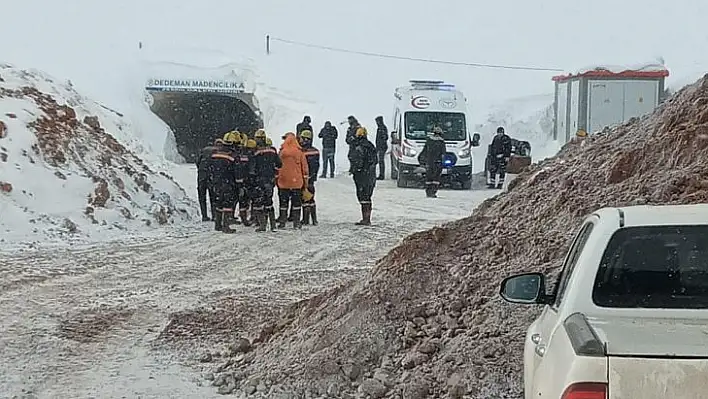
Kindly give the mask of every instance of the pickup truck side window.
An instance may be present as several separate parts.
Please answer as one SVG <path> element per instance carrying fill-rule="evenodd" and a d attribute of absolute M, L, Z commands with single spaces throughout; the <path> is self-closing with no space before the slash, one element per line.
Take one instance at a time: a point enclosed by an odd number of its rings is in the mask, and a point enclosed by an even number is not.
<path fill-rule="evenodd" d="M 619 230 L 612 236 L 604 252 L 593 286 L 592 301 L 599 307 L 614 308 L 708 309 L 708 225 L 692 225 L 690 226 L 650 226 L 630 227 Z"/>
<path fill-rule="evenodd" d="M 579 233 L 569 249 L 567 260 L 559 277 L 554 291 L 554 296 L 555 298 L 553 307 L 557 309 L 560 305 L 564 296 L 568 283 L 577 263 L 577 261 L 594 227 L 594 222 L 587 222 L 581 229 Z"/>

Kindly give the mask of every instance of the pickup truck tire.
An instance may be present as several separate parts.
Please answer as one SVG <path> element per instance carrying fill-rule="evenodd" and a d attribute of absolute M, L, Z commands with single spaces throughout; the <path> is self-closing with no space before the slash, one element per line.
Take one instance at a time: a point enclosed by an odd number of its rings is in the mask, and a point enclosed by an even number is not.
<path fill-rule="evenodd" d="M 406 188 L 408 187 L 408 183 L 404 176 L 397 175 L 397 187 L 400 188 Z"/>

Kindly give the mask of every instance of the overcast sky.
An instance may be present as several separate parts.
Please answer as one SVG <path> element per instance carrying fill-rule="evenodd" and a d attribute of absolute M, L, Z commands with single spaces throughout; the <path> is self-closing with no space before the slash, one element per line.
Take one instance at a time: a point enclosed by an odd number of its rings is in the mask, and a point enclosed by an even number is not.
<path fill-rule="evenodd" d="M 103 98 L 109 96 L 101 88 L 121 86 L 121 70 L 141 40 L 149 48 L 169 47 L 184 61 L 216 62 L 243 57 L 254 57 L 265 77 L 280 85 L 327 104 L 328 110 L 390 113 L 393 87 L 413 78 L 440 78 L 463 87 L 473 106 L 512 97 L 552 92 L 551 72 L 516 71 L 427 64 L 356 56 L 273 43 L 271 57 L 264 57 L 264 38 L 267 33 L 286 39 L 371 52 L 456 61 L 573 69 L 594 64 L 634 64 L 663 57 L 673 76 L 682 81 L 698 77 L 708 69 L 708 26 L 703 20 L 708 13 L 708 2 L 697 0 L 654 1 L 638 0 L 596 0 L 591 3 L 568 0 L 534 0 L 456 1 L 384 0 L 238 1 L 130 0 L 69 0 L 63 3 L 43 0 L 24 0 L 2 5 L 4 18 L 0 26 L 0 55 L 4 61 L 45 70 L 61 77 L 71 78 L 82 89 Z"/>

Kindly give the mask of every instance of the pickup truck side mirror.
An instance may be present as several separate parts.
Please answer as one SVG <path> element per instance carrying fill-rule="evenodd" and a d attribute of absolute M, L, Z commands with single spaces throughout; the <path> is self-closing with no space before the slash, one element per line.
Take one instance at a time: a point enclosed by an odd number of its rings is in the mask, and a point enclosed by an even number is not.
<path fill-rule="evenodd" d="M 472 147 L 478 147 L 480 144 L 480 136 L 478 133 L 474 133 L 472 137 L 471 144 Z"/>
<path fill-rule="evenodd" d="M 391 143 L 393 144 L 397 144 L 400 142 L 398 132 L 396 131 L 392 131 L 390 135 L 391 137 Z"/>
<path fill-rule="evenodd" d="M 511 303 L 526 304 L 546 304 L 548 300 L 545 291 L 545 276 L 541 273 L 525 273 L 506 278 L 502 282 L 500 290 L 500 296 L 506 301 Z"/>

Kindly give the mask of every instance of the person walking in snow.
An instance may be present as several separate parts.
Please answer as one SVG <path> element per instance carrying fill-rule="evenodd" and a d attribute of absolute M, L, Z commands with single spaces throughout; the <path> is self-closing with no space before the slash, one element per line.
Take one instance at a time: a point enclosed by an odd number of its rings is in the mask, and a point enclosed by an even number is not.
<path fill-rule="evenodd" d="M 323 165 L 321 178 L 326 178 L 327 176 L 328 164 L 330 171 L 329 177 L 334 178 L 335 168 L 336 141 L 338 137 L 338 132 L 335 126 L 332 125 L 330 121 L 326 121 L 318 136 L 322 141 L 322 161 Z"/>
<path fill-rule="evenodd" d="M 488 188 L 496 188 L 501 189 L 503 186 L 506 174 L 506 170 L 511 154 L 511 138 L 505 133 L 505 129 L 501 126 L 497 128 L 496 134 L 490 146 L 490 161 Z M 499 177 L 497 179 L 497 173 Z"/>
<path fill-rule="evenodd" d="M 299 141 L 299 139 L 302 132 L 302 131 L 306 130 L 313 131 L 313 129 L 311 125 L 311 120 L 310 116 L 306 115 L 305 117 L 304 115 L 303 121 L 297 124 L 296 129 L 296 136 Z"/>
<path fill-rule="evenodd" d="M 377 125 L 376 144 L 377 156 L 379 172 L 378 175 L 377 180 L 385 180 L 385 156 L 387 152 L 388 148 L 388 129 L 384 123 L 383 116 L 377 116 L 375 120 Z"/>
<path fill-rule="evenodd" d="M 423 149 L 418 158 L 420 164 L 425 166 L 426 172 L 426 180 L 425 185 L 426 196 L 430 198 L 436 198 L 438 190 L 440 186 L 440 177 L 442 173 L 443 165 L 443 157 L 446 151 L 446 147 L 443 136 L 443 130 L 439 127 L 434 127 L 432 136 L 427 139 Z"/>
<path fill-rule="evenodd" d="M 195 162 L 197 169 L 197 183 L 198 199 L 203 223 L 204 222 L 211 221 L 215 214 L 214 199 L 214 195 L 213 188 L 209 185 L 208 172 L 211 156 L 222 143 L 221 139 L 217 139 L 212 145 L 202 148 Z M 207 213 L 207 193 L 209 196 L 209 208 L 211 212 L 211 219 Z"/>
<path fill-rule="evenodd" d="M 280 208 L 279 223 L 279 228 L 284 228 L 286 224 L 288 216 L 288 208 L 292 203 L 292 210 L 293 226 L 296 230 L 301 228 L 302 190 L 306 188 L 309 175 L 307 160 L 297 141 L 296 135 L 292 133 L 287 133 L 279 154 L 282 164 L 278 174 L 278 178 L 277 182 L 278 188 Z"/>
<path fill-rule="evenodd" d="M 309 198 L 303 197 L 303 210 L 302 225 L 310 225 L 310 218 L 312 221 L 312 225 L 318 225 L 315 198 L 315 183 L 317 179 L 320 165 L 320 151 L 312 145 L 313 138 L 312 132 L 308 130 L 304 130 L 301 134 L 300 141 L 301 146 L 307 161 L 309 171 L 306 190 L 303 194 L 308 193 Z"/>
<path fill-rule="evenodd" d="M 375 186 L 375 168 L 377 161 L 376 147 L 367 139 L 367 130 L 361 126 L 356 129 L 355 135 L 350 139 L 350 146 L 351 146 L 349 159 L 350 163 L 350 170 L 352 174 L 356 188 L 356 195 L 361 207 L 362 219 L 355 225 L 365 225 L 367 226 L 371 224 L 372 203 L 372 197 Z"/>

